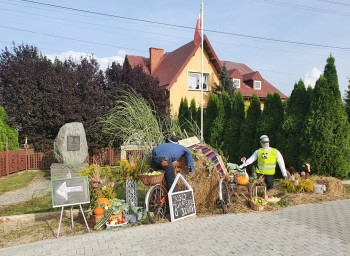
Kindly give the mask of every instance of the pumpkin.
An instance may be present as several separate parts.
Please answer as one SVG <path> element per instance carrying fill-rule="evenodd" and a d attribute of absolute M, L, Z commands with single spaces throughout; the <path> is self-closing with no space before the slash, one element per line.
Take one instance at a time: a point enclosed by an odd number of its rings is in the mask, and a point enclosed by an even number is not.
<path fill-rule="evenodd" d="M 245 176 L 241 175 L 242 176 L 239 176 L 236 178 L 237 182 L 237 184 L 241 185 L 245 185 L 249 183 L 249 179 Z"/>
<path fill-rule="evenodd" d="M 105 198 L 98 198 L 97 200 L 97 204 L 100 206 L 108 206 L 110 203 L 109 199 Z"/>
<path fill-rule="evenodd" d="M 95 216 L 96 215 L 103 215 L 104 213 L 104 209 L 100 207 L 96 207 L 93 212 Z"/>

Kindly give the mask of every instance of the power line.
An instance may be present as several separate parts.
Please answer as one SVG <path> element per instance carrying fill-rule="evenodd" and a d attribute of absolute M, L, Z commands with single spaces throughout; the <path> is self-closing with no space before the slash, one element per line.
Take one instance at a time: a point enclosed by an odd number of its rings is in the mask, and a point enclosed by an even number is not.
<path fill-rule="evenodd" d="M 338 5 L 350 6 L 350 4 L 348 4 L 340 2 L 327 0 L 316 0 L 318 1 L 330 3 Z"/>
<path fill-rule="evenodd" d="M 97 45 L 107 46 L 109 47 L 126 49 L 128 50 L 140 52 L 146 52 L 148 51 L 136 50 L 138 49 L 128 48 L 124 47 L 110 44 L 101 43 L 92 41 L 77 39 L 72 38 L 68 37 L 54 35 L 52 34 L 36 32 L 34 31 L 17 28 L 5 26 L 0 25 L 0 27 L 7 29 L 15 30 L 30 33 L 35 34 L 39 34 L 51 37 L 59 38 L 68 40 L 80 42 L 89 43 Z"/>
<path fill-rule="evenodd" d="M 168 26 L 173 27 L 193 30 L 194 27 L 185 26 L 153 21 L 149 20 L 134 18 L 123 16 L 104 13 L 86 10 L 57 5 L 49 4 L 35 1 L 27 0 L 19 0 L 21 1 L 40 5 L 49 6 L 55 8 L 63 9 L 68 10 L 86 13 L 103 16 L 106 16 L 121 19 L 130 20 L 147 23 Z M 298 45 L 302 45 L 315 47 L 335 49 L 346 50 L 350 50 L 350 48 L 348 47 L 336 46 L 320 44 L 305 42 L 297 41 L 293 41 L 278 39 L 265 37 L 255 36 L 243 34 L 219 31 L 220 30 L 212 30 L 208 29 L 204 32 L 209 32 L 218 34 L 234 36 L 261 40 L 268 41 Z M 262 0 L 263 1 L 278 3 L 281 3 L 276 1 Z M 317 8 L 310 8 L 313 9 L 319 9 Z M 295 6 L 290 4 L 289 4 L 291 6 Z M 350 17 L 350 14 L 346 14 L 349 15 Z"/>
<path fill-rule="evenodd" d="M 324 9 L 313 7 L 301 5 L 291 4 L 288 3 L 271 0 L 252 0 L 254 1 L 261 2 L 265 2 L 271 4 L 277 5 L 294 8 L 298 9 L 302 9 L 312 11 L 324 13 L 339 15 L 344 16 L 350 17 L 350 13 L 348 13 L 336 11 Z"/>

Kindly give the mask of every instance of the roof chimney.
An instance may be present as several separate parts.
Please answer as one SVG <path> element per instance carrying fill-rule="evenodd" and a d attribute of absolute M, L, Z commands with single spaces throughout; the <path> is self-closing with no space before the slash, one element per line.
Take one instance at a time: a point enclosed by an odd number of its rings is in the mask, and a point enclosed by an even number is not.
<path fill-rule="evenodd" d="M 162 59 L 164 54 L 164 49 L 155 48 L 151 48 L 149 49 L 150 53 L 150 72 L 152 75 L 158 65 Z"/>

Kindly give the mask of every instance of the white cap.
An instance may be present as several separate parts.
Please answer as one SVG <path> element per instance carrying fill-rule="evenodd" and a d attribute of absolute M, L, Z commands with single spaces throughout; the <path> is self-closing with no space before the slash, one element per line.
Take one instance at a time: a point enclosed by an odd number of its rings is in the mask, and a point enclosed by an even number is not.
<path fill-rule="evenodd" d="M 262 143 L 266 143 L 267 142 L 268 144 L 269 140 L 269 139 L 267 135 L 262 135 L 260 138 L 260 142 Z"/>

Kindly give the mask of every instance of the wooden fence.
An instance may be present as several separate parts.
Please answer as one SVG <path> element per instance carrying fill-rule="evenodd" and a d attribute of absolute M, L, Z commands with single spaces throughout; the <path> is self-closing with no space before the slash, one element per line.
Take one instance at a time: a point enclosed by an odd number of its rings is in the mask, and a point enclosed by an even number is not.
<path fill-rule="evenodd" d="M 40 152 L 34 152 L 34 149 L 29 149 L 26 145 L 24 149 L 14 150 L 8 150 L 8 149 L 4 152 L 0 152 L 0 177 L 3 176 L 10 175 L 10 174 L 25 170 L 36 170 L 40 169 L 42 170 L 49 169 L 52 163 L 56 162 L 54 156 L 53 151 L 47 152 L 46 153 Z M 96 163 L 102 165 L 109 165 L 114 166 L 120 159 L 120 149 L 116 149 L 112 147 L 108 147 L 100 150 L 93 155 L 88 157 L 87 161 L 89 164 Z"/>

